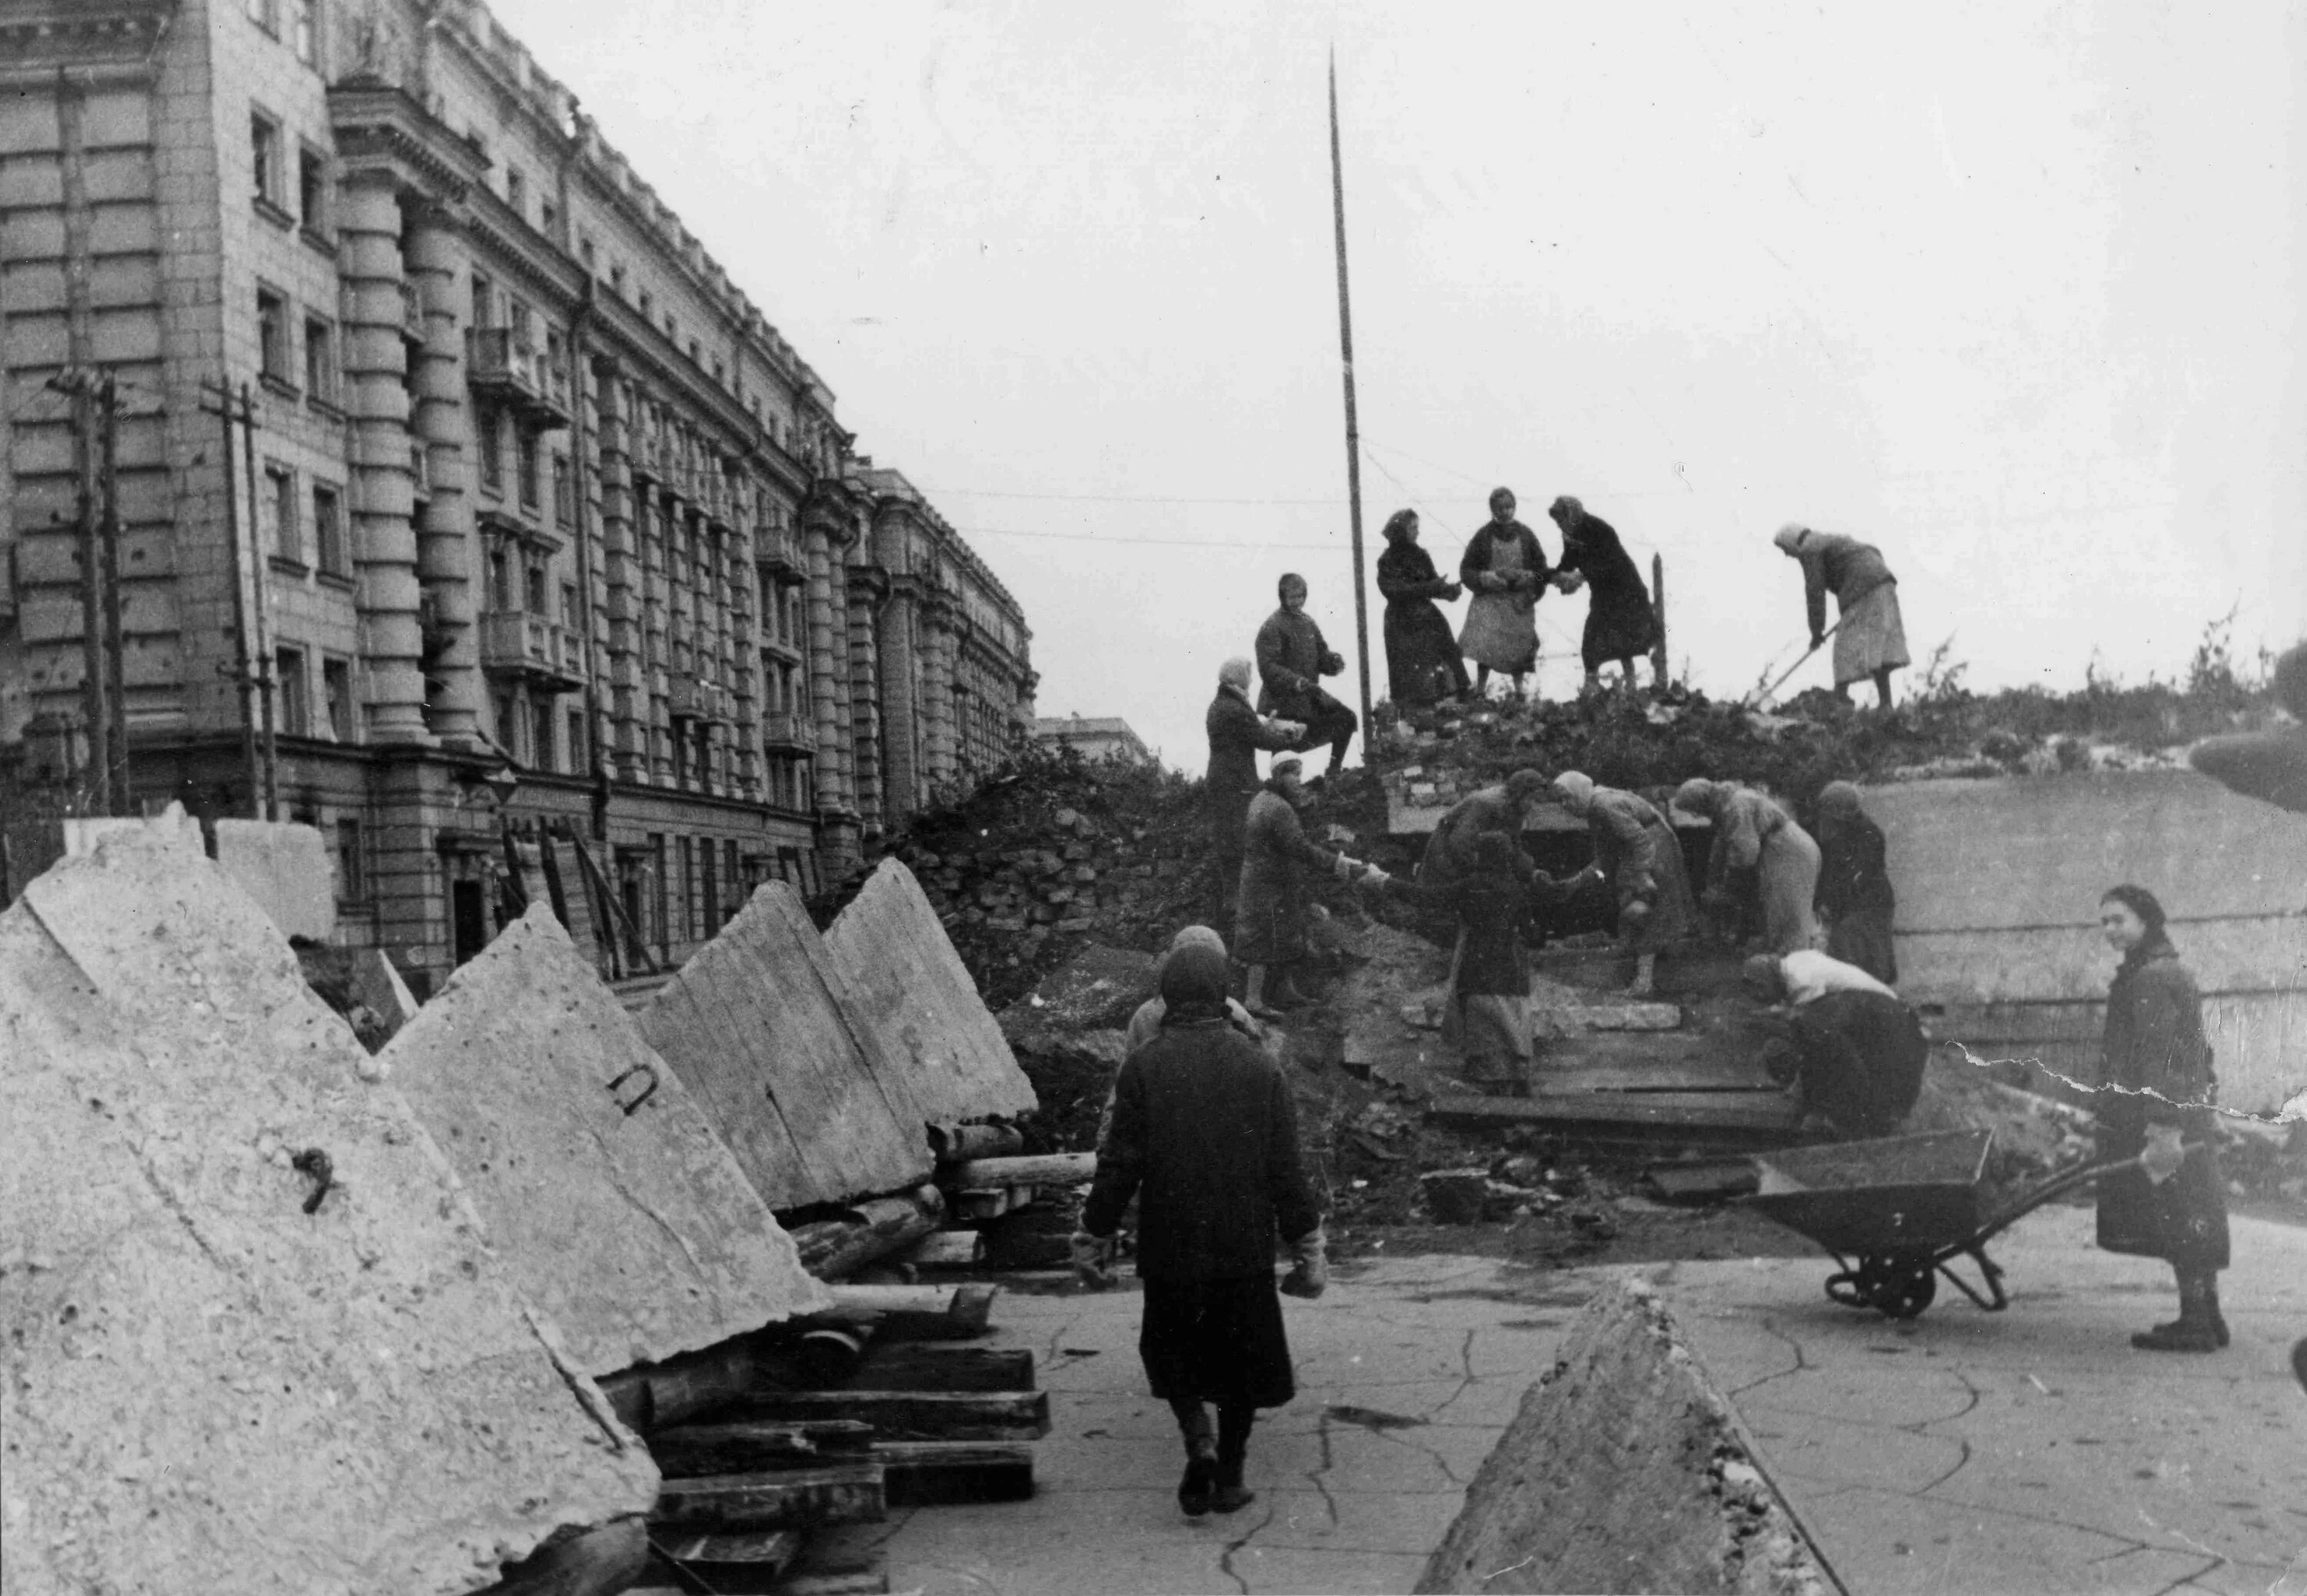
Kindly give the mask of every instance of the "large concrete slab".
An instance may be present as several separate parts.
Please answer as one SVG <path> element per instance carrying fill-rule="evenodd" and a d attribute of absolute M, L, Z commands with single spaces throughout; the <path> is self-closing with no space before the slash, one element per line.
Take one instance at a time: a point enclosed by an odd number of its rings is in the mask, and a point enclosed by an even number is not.
<path fill-rule="evenodd" d="M 539 903 L 461 969 L 380 1055 L 465 1184 L 520 1289 L 559 1326 L 577 1365 L 596 1377 L 700 1347 L 830 1303 L 829 1293 L 802 1269 L 795 1249 L 675 1072 L 666 1067 L 545 904 Z"/>
<path fill-rule="evenodd" d="M 2097 904 L 2109 885 L 2133 881 L 2156 892 L 2172 917 L 2171 935 L 2206 994 L 2206 1022 L 2216 1049 L 2223 1104 L 2268 1113 L 2307 1088 L 2307 917 L 2300 912 L 2307 880 L 2307 818 L 2242 797 L 2191 771 L 2157 771 L 1925 781 L 1866 789 L 1865 806 L 1883 827 L 1899 906 L 1897 937 L 1902 996 L 1948 1009 L 1942 1038 L 1973 1040 L 1994 1056 L 2034 1056 L 2070 1075 L 2096 1066 L 2090 1045 L 2016 1046 L 2000 1019 L 1977 1012 L 1989 1004 L 2083 1004 L 2093 1028 L 2115 962 L 2096 933 Z"/>
<path fill-rule="evenodd" d="M 933 1165 L 924 1124 L 910 1098 L 893 1094 L 888 1083 L 897 1076 L 876 1032 L 862 1021 L 847 985 L 790 884 L 773 881 L 758 889 L 743 910 L 655 994 L 640 1016 L 643 1036 L 688 1086 L 761 1196 L 778 1210 L 903 1189 L 926 1179 Z"/>
<path fill-rule="evenodd" d="M 884 861 L 827 932 L 824 943 L 847 983 L 862 1020 L 880 1036 L 884 1056 L 900 1070 L 904 1088 L 925 1122 L 942 1124 L 1027 1113 L 1038 1107 L 1037 1096 L 910 870 L 896 858 Z"/>
<path fill-rule="evenodd" d="M 260 905 L 286 935 L 327 940 L 336 929 L 334 863 L 325 841 L 317 828 L 305 824 L 225 818 L 216 822 L 217 862 L 222 871 Z"/>
<path fill-rule="evenodd" d="M 42 875 L 0 921 L 0 1317 L 13 1330 L 1 1350 L 0 1583 L 13 1596 L 100 1590 L 450 1595 L 483 1587 L 562 1525 L 592 1525 L 648 1509 L 657 1484 L 653 1464 L 558 1345 L 557 1332 L 520 1298 L 438 1149 L 343 1023 L 306 990 L 285 938 L 210 862 L 144 836 L 121 835 Z M 327 1189 L 295 1165 L 309 1148 L 328 1156 Z"/>

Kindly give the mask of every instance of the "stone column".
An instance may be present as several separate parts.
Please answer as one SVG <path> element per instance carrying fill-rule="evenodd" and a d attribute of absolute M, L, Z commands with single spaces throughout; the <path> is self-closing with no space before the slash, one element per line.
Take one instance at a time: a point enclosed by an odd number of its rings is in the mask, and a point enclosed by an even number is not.
<path fill-rule="evenodd" d="M 922 747 L 922 699 L 917 691 L 917 581 L 908 575 L 893 578 L 890 594 L 882 610 L 878 628 L 879 666 L 882 729 L 880 743 L 883 765 L 884 805 L 888 824 L 895 824 L 924 806 L 925 774 L 919 754 Z"/>
<path fill-rule="evenodd" d="M 630 386 L 613 360 L 604 357 L 594 362 L 599 397 L 595 437 L 600 462 L 601 504 L 598 528 L 606 599 L 605 610 L 608 654 L 607 733 L 603 747 L 616 780 L 636 782 L 646 779 L 648 686 L 641 664 L 641 575 L 637 552 L 637 495 L 630 467 L 633 406 Z"/>
<path fill-rule="evenodd" d="M 355 172 L 339 190 L 340 277 L 345 287 L 345 387 L 350 423 L 351 536 L 366 679 L 367 736 L 374 743 L 430 745 L 435 741 L 426 723 L 422 671 L 417 539 L 413 527 L 408 394 L 404 385 L 401 216 L 394 184 L 385 174 Z"/>
<path fill-rule="evenodd" d="M 887 587 L 887 576 L 879 568 L 853 564 L 848 568 L 847 658 L 855 806 L 869 834 L 885 830 L 892 817 L 887 812 L 881 765 L 881 713 L 876 613 Z"/>
<path fill-rule="evenodd" d="M 485 690 L 477 666 L 477 542 L 467 442 L 472 433 L 459 311 L 469 258 L 451 218 L 435 205 L 404 198 L 407 243 L 405 264 L 422 308 L 425 337 L 414 358 L 408 386 L 414 400 L 413 431 L 426 457 L 431 494 L 416 526 L 417 575 L 431 609 L 436 645 L 429 672 L 439 683 L 426 713 L 431 730 L 447 746 L 476 746 Z"/>
<path fill-rule="evenodd" d="M 847 531 L 836 508 L 813 494 L 802 511 L 802 526 L 807 567 L 807 644 L 811 705 L 817 733 L 813 764 L 818 807 L 829 815 L 853 815 L 847 782 L 848 763 L 843 701 L 845 656 L 845 604 L 837 611 L 835 575 Z"/>
<path fill-rule="evenodd" d="M 954 647 L 952 600 L 940 591 L 925 595 L 922 608 L 923 656 L 924 746 L 929 783 L 948 786 L 955 781 L 957 770 L 956 715 L 954 699 Z"/>

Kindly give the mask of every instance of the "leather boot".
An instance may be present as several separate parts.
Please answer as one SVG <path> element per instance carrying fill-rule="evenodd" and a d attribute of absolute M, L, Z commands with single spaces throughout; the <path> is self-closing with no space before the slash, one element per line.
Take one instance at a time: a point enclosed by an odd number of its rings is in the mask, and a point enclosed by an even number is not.
<path fill-rule="evenodd" d="M 1210 1509 L 1218 1471 L 1217 1447 L 1207 1409 L 1201 1402 L 1173 1401 L 1171 1404 L 1178 1420 L 1188 1459 L 1178 1489 L 1178 1499 L 1182 1511 L 1189 1517 L 1204 1516 Z"/>
<path fill-rule="evenodd" d="M 1250 1504 L 1256 1493 L 1244 1488 L 1243 1480 L 1247 1445 L 1256 1412 L 1254 1406 L 1227 1406 L 1220 1409 L 1214 1489 L 1209 1498 L 1208 1507 L 1220 1514 L 1231 1514 Z"/>
<path fill-rule="evenodd" d="M 2179 1276 L 2181 1311 L 2178 1319 L 2131 1336 L 2131 1345 L 2141 1350 L 2204 1353 L 2214 1352 L 2225 1344 L 2213 1301 L 2210 1274 L 2183 1273 Z"/>

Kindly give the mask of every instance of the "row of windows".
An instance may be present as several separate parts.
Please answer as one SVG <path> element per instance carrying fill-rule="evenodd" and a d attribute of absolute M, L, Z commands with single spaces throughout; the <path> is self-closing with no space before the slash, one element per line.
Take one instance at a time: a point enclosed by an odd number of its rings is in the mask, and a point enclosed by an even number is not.
<path fill-rule="evenodd" d="M 264 466 L 264 490 L 260 509 L 265 523 L 261 533 L 276 559 L 302 567 L 311 561 L 324 575 L 348 578 L 352 575 L 339 488 L 332 483 L 314 480 L 300 493 L 298 472 L 279 461 L 268 459 Z"/>
<path fill-rule="evenodd" d="M 309 143 L 298 139 L 294 194 L 289 191 L 287 161 L 287 138 L 279 117 L 260 107 L 251 108 L 251 156 L 253 166 L 253 198 L 260 211 L 284 224 L 294 221 L 316 241 L 325 242 L 329 236 L 330 157 Z"/>
<path fill-rule="evenodd" d="M 268 384 L 294 397 L 299 390 L 299 347 L 292 325 L 294 320 L 289 296 L 282 290 L 260 281 L 255 292 L 261 373 Z M 339 403 L 340 364 L 338 351 L 338 331 L 333 320 L 307 310 L 302 316 L 302 393 L 315 404 L 332 407 Z"/>
<path fill-rule="evenodd" d="M 286 0 L 287 36 L 298 61 L 315 68 L 320 65 L 321 36 L 320 0 Z M 274 38 L 281 38 L 284 30 L 283 0 L 244 0 L 245 16 Z"/>
<path fill-rule="evenodd" d="M 275 687 L 275 725 L 280 734 L 296 737 L 326 736 L 347 745 L 357 740 L 351 661 L 326 655 L 320 661 L 322 721 L 314 723 L 309 657 L 303 646 L 283 645 L 275 648 L 272 661 Z"/>

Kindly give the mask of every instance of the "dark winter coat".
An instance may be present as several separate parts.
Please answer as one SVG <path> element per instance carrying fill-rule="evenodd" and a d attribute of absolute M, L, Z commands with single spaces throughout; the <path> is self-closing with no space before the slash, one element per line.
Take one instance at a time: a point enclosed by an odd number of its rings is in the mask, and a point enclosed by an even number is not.
<path fill-rule="evenodd" d="M 1276 1238 L 1293 1242 L 1314 1229 L 1320 1216 L 1300 1160 L 1294 1104 L 1281 1070 L 1258 1046 L 1218 1020 L 1165 1025 L 1160 1036 L 1127 1059 L 1117 1077 L 1112 1122 L 1099 1150 L 1096 1175 L 1080 1220 L 1091 1234 L 1111 1234 L 1133 1196 L 1139 1198 L 1137 1270 L 1150 1280 L 1201 1281 L 1273 1275 Z"/>
<path fill-rule="evenodd" d="M 1534 532 L 1517 519 L 1509 524 L 1512 539 L 1521 544 L 1522 558 L 1520 574 L 1532 580 L 1532 595 L 1543 596 L 1546 581 L 1554 569 Z M 1475 578 L 1491 570 L 1497 540 L 1494 521 L 1479 529 L 1470 539 L 1461 561 L 1460 580 L 1469 590 L 1480 591 Z"/>
<path fill-rule="evenodd" d="M 1313 844 L 1306 836 L 1296 808 L 1270 786 L 1254 798 L 1248 811 L 1232 948 L 1233 956 L 1245 964 L 1285 964 L 1304 958 L 1306 950 L 1306 871 L 1334 869 L 1339 855 Z"/>
<path fill-rule="evenodd" d="M 1266 722 L 1252 707 L 1245 693 L 1231 687 L 1222 687 L 1205 713 L 1205 730 L 1211 749 L 1205 781 L 1205 801 L 1214 838 L 1221 849 L 1239 844 L 1249 803 L 1263 784 L 1256 770 L 1256 753 L 1261 749 L 1273 750 L 1288 747 L 1289 738 L 1267 730 Z"/>
<path fill-rule="evenodd" d="M 2163 1258 L 2187 1270 L 2226 1267 L 2229 1248 L 2224 1188 L 2210 1140 L 2214 1116 L 2208 1105 L 2217 1096 L 2212 1051 L 2203 1031 L 2200 990 L 2167 938 L 2157 935 L 2126 955 L 2110 987 L 2105 1026 L 2103 1077 L 2096 1102 L 2098 1154 L 2103 1160 L 2130 1157 L 2144 1148 L 2149 1126 L 2176 1126 L 2185 1139 L 2205 1144 L 2188 1154 L 2179 1173 L 2158 1187 L 2136 1168 L 2102 1177 L 2097 1183 L 2097 1243 L 2105 1250 Z"/>
<path fill-rule="evenodd" d="M 1855 1138 L 1880 1137 L 1894 1131 L 1917 1102 L 1929 1046 L 1915 1011 L 1896 999 L 1861 990 L 1836 990 L 1796 1009 L 1788 1022 L 1797 1054 L 1805 1106 L 1825 1114 L 1840 1134 Z"/>
<path fill-rule="evenodd" d="M 1815 908 L 1831 916 L 1840 916 L 1857 909 L 1894 909 L 1896 897 L 1887 871 L 1885 834 L 1868 815 L 1860 813 L 1840 816 L 1821 815 L 1818 839 L 1822 858 L 1815 894 Z"/>
<path fill-rule="evenodd" d="M 1330 650 L 1317 624 L 1306 612 L 1277 609 L 1262 625 L 1256 637 L 1255 653 L 1261 683 L 1256 707 L 1259 713 L 1300 721 L 1309 720 L 1319 677 L 1342 671 L 1343 660 Z"/>
<path fill-rule="evenodd" d="M 1526 870 L 1532 863 L 1521 846 L 1522 815 L 1502 784 L 1476 790 L 1452 806 L 1438 823 L 1425 849 L 1417 875 L 1419 885 L 1435 890 L 1451 887 L 1473 869 L 1476 849 L 1482 835 L 1491 832 L 1502 832 L 1515 843 L 1518 867 Z"/>
<path fill-rule="evenodd" d="M 1656 623 L 1651 596 L 1632 558 L 1626 553 L 1613 526 L 1590 514 L 1565 533 L 1559 570 L 1576 571 L 1584 576 L 1590 604 L 1582 640 L 1582 660 L 1589 672 L 1606 661 L 1631 659 L 1648 653 L 1656 641 Z"/>
<path fill-rule="evenodd" d="M 1377 587 L 1386 600 L 1383 633 L 1387 659 L 1390 697 L 1396 705 L 1428 704 L 1440 696 L 1445 683 L 1453 690 L 1462 691 L 1469 684 L 1452 627 L 1437 604 L 1447 595 L 1451 585 L 1439 576 L 1428 551 L 1418 544 L 1397 541 L 1380 556 L 1376 567 Z"/>
<path fill-rule="evenodd" d="M 1698 918 L 1679 839 L 1659 810 L 1636 794 L 1599 787 L 1593 789 L 1586 816 L 1598 865 L 1611 880 L 1621 912 L 1638 901 L 1647 904 L 1651 911 L 1634 945 L 1637 952 L 1655 952 L 1688 935 Z"/>

